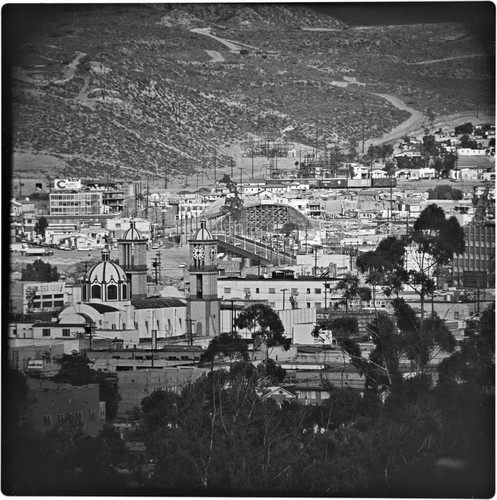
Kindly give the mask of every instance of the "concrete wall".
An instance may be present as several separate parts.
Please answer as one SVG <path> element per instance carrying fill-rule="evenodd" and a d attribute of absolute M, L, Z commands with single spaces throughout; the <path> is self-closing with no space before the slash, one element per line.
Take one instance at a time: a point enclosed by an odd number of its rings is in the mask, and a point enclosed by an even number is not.
<path fill-rule="evenodd" d="M 155 370 L 151 369 L 142 371 L 117 372 L 119 392 L 122 398 L 119 404 L 118 411 L 118 415 L 124 416 L 126 412 L 131 410 L 135 407 L 140 407 L 142 399 L 148 396 L 156 390 L 168 390 L 174 392 L 179 393 L 183 387 L 193 382 L 209 370 L 206 369 L 194 367 L 182 368 L 177 367 Z"/>
<path fill-rule="evenodd" d="M 102 429 L 105 422 L 105 417 L 100 410 L 100 388 L 98 384 L 92 384 L 81 386 L 72 386 L 68 384 L 57 384 L 47 381 L 29 379 L 28 383 L 30 388 L 28 396 L 30 403 L 25 415 L 28 421 L 33 424 L 34 429 L 41 432 L 49 430 L 59 423 L 69 419 L 81 422 L 83 426 L 83 431 L 91 435 L 95 435 Z"/>

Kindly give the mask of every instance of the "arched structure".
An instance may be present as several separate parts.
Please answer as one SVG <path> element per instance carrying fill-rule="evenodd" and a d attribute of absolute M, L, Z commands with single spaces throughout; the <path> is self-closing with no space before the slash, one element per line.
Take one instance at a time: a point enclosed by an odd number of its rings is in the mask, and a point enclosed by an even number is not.
<path fill-rule="evenodd" d="M 290 222 L 294 223 L 302 229 L 310 228 L 312 224 L 309 218 L 303 213 L 289 204 L 279 203 L 263 199 L 255 196 L 243 198 L 243 211 L 236 220 L 228 214 L 223 213 L 224 199 L 218 200 L 205 210 L 203 214 L 209 221 L 210 228 L 214 231 L 230 231 L 236 227 L 237 231 L 242 228 L 247 235 L 261 231 L 272 231 L 282 227 L 285 223 Z"/>

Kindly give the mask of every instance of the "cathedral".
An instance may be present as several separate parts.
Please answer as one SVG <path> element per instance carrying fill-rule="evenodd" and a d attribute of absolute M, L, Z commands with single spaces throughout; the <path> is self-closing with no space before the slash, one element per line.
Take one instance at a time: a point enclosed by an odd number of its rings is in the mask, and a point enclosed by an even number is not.
<path fill-rule="evenodd" d="M 174 297 L 147 297 L 147 241 L 133 223 L 118 241 L 119 263 L 111 262 L 109 248 L 102 250 L 102 260 L 87 270 L 82 282 L 81 301 L 64 309 L 59 315 L 59 325 L 91 325 L 93 339 L 108 339 L 121 341 L 125 348 L 160 346 L 172 340 L 190 342 L 194 342 L 195 338 L 212 337 L 219 334 L 220 326 L 220 304 L 217 294 L 217 244 L 203 222 L 193 239 L 189 241 L 190 250 L 190 295 L 185 299 Z"/>

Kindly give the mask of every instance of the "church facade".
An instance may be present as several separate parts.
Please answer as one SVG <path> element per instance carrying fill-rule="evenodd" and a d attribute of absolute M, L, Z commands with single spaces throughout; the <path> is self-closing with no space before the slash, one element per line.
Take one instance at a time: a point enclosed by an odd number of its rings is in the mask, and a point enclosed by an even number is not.
<path fill-rule="evenodd" d="M 173 340 L 194 344 L 195 339 L 217 336 L 220 332 L 220 303 L 217 292 L 217 244 L 203 223 L 190 243 L 190 294 L 186 299 L 175 297 L 147 297 L 147 267 L 146 240 L 133 224 L 118 242 L 119 248 L 119 263 L 110 261 L 110 252 L 107 247 L 102 250 L 102 260 L 87 271 L 82 281 L 81 301 L 65 308 L 59 315 L 58 322 L 53 325 L 54 333 L 65 327 L 92 334 L 92 339 L 107 339 L 121 341 L 124 348 L 144 348 L 159 347 Z M 45 334 L 54 339 L 51 334 Z"/>

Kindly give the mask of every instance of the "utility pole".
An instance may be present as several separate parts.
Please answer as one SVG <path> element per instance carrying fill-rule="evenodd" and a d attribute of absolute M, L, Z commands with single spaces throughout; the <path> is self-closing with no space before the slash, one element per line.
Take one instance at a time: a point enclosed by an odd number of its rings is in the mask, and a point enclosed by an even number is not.
<path fill-rule="evenodd" d="M 230 162 L 231 172 L 230 176 L 232 180 L 233 178 L 233 174 L 234 162 L 232 157 L 230 157 Z"/>
<path fill-rule="evenodd" d="M 252 174 L 251 178 L 254 179 L 254 152 L 253 143 L 252 145 L 252 156 L 251 160 Z"/>
<path fill-rule="evenodd" d="M 146 213 L 145 218 L 148 219 L 148 210 L 149 192 L 149 178 L 147 175 L 147 193 L 146 198 L 145 215 Z"/>
<path fill-rule="evenodd" d="M 283 302 L 282 309 L 285 310 L 285 294 L 287 290 L 288 292 L 288 289 L 286 288 L 282 289 L 279 291 L 283 292 Z"/>

